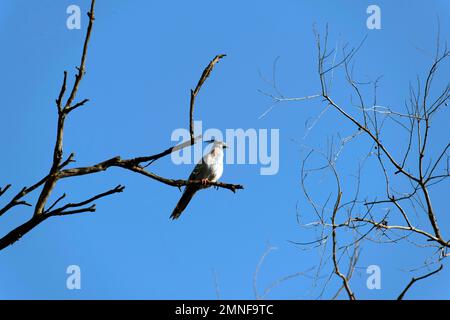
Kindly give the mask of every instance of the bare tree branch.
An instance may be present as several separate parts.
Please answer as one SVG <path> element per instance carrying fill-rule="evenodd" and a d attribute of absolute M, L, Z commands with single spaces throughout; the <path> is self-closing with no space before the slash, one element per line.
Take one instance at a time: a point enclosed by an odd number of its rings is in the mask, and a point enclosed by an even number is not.
<path fill-rule="evenodd" d="M 0 198 L 11 186 L 11 184 L 6 185 L 4 188 L 0 188 Z"/>
<path fill-rule="evenodd" d="M 85 64 L 88 46 L 91 35 L 93 25 L 95 18 L 94 7 L 95 9 L 95 0 L 92 0 L 90 10 L 88 13 L 89 21 L 83 48 L 80 65 L 78 68 L 78 74 L 76 74 L 74 83 L 69 97 L 64 107 L 61 109 L 61 101 L 64 95 L 66 88 L 66 78 L 67 74 L 65 71 L 63 83 L 57 102 L 58 108 L 58 115 L 57 134 L 53 156 L 53 162 L 47 179 L 37 201 L 34 212 L 35 216 L 43 214 L 44 208 L 56 184 L 57 180 L 56 174 L 60 165 L 63 154 L 63 142 L 64 128 L 66 116 L 72 109 L 71 105 L 75 97 L 82 79 L 85 73 Z"/>
<path fill-rule="evenodd" d="M 342 196 L 342 193 L 340 185 L 339 178 L 332 164 L 330 166 L 332 169 L 336 179 L 337 187 L 337 196 L 334 207 L 332 215 L 332 257 L 334 266 L 334 270 L 337 275 L 342 279 L 343 285 L 347 293 L 350 300 L 357 300 L 353 292 L 350 287 L 348 278 L 340 270 L 339 265 L 337 257 L 337 248 L 336 221 L 336 215 L 338 211 Z"/>
<path fill-rule="evenodd" d="M 359 241 L 355 244 L 353 253 L 350 258 L 350 259 L 347 273 L 345 277 L 349 282 L 352 277 L 359 259 L 360 250 L 359 247 Z M 337 299 L 340 293 L 344 288 L 345 290 L 345 285 L 343 284 L 337 291 L 333 297 L 332 296 L 332 300 L 333 300 Z"/>
<path fill-rule="evenodd" d="M 194 108 L 195 100 L 203 84 L 210 75 L 216 63 L 218 63 L 220 59 L 221 59 L 227 55 L 223 54 L 220 54 L 215 56 L 204 70 L 199 80 L 195 89 L 191 90 L 190 107 L 190 128 L 191 144 L 194 144 Z"/>
<path fill-rule="evenodd" d="M 107 191 L 99 194 L 81 202 L 75 203 L 69 203 L 57 209 L 48 212 L 47 215 L 52 216 L 59 216 L 71 214 L 76 213 L 76 212 L 68 210 L 67 209 L 86 206 L 88 204 L 94 201 L 107 196 L 117 193 L 121 193 L 126 188 L 123 186 L 119 185 L 114 188 Z M 91 209 L 95 209 L 95 207 L 88 207 Z"/>
<path fill-rule="evenodd" d="M 415 278 L 413 277 L 406 287 L 405 288 L 400 294 L 397 299 L 398 300 L 402 300 L 407 292 L 416 282 L 427 278 L 439 272 L 443 269 L 443 265 L 441 264 L 439 268 L 431 272 L 419 277 Z"/>
<path fill-rule="evenodd" d="M 255 297 L 256 301 L 257 300 L 261 299 L 261 296 L 259 294 L 258 285 L 257 283 L 260 270 L 263 264 L 265 259 L 270 253 L 272 251 L 277 249 L 278 248 L 270 245 L 267 245 L 267 247 L 260 259 L 256 267 L 253 278 L 253 289 Z"/>

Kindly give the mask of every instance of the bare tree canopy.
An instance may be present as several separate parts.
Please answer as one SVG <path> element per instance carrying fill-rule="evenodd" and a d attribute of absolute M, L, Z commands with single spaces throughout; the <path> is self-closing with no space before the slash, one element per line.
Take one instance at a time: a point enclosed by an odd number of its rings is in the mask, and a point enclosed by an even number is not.
<path fill-rule="evenodd" d="M 318 93 L 302 97 L 287 97 L 283 95 L 275 82 L 271 83 L 273 92 L 263 92 L 274 104 L 261 116 L 266 116 L 276 104 L 311 100 L 320 102 L 322 110 L 314 125 L 330 109 L 335 111 L 336 126 L 346 121 L 354 126 L 354 132 L 346 137 L 339 136 L 330 142 L 326 151 L 311 147 L 301 166 L 301 189 L 311 209 L 301 208 L 296 218 L 303 231 L 312 229 L 317 238 L 292 243 L 300 247 L 319 251 L 322 261 L 317 267 L 317 275 L 322 274 L 331 260 L 331 274 L 326 278 L 320 298 L 326 291 L 326 287 L 333 275 L 339 277 L 343 285 L 331 298 L 336 299 L 344 290 L 349 300 L 357 299 L 357 294 L 352 290 L 351 279 L 358 266 L 358 261 L 364 243 L 391 244 L 409 244 L 414 248 L 428 248 L 430 253 L 421 269 L 423 275 L 413 277 L 400 292 L 396 298 L 403 299 L 416 282 L 434 275 L 443 269 L 445 258 L 449 257 L 450 239 L 439 223 L 439 217 L 447 213 L 434 210 L 432 197 L 433 189 L 446 187 L 445 182 L 450 174 L 450 164 L 449 142 L 442 146 L 437 155 L 428 151 L 434 135 L 441 133 L 432 131 L 432 122 L 434 118 L 448 112 L 448 103 L 450 96 L 450 82 L 442 88 L 431 89 L 441 65 L 445 63 L 450 55 L 448 48 L 442 45 L 438 35 L 434 59 L 424 77 L 417 77 L 416 83 L 410 85 L 409 96 L 405 101 L 403 109 L 379 106 L 377 102 L 377 91 L 381 77 L 363 82 L 355 78 L 355 57 L 367 38 L 354 48 L 344 45 L 339 53 L 338 48 L 330 49 L 328 25 L 323 36 L 314 29 L 317 52 L 317 71 L 320 85 Z M 356 183 L 353 190 L 344 190 L 341 182 L 343 178 L 339 173 L 340 158 L 345 149 L 351 149 L 353 153 Z M 377 163 L 379 168 L 371 166 L 369 170 L 378 170 L 384 182 L 382 198 L 362 192 L 363 186 L 368 186 L 372 182 L 363 180 L 364 170 L 370 161 Z M 312 177 L 322 178 L 331 173 L 328 185 L 336 186 L 324 200 L 314 197 L 314 192 L 309 185 Z M 333 97 L 333 89 L 340 70 L 352 93 L 350 99 L 341 104 Z M 352 149 L 351 142 L 361 139 L 365 145 L 361 160 L 357 160 L 357 151 Z M 391 124 L 397 126 L 395 131 L 386 129 Z M 397 135 L 394 140 L 388 137 L 393 131 Z M 396 142 L 392 145 L 387 144 L 387 140 Z M 373 190 L 364 188 L 365 192 Z M 421 216 L 426 218 L 424 224 Z"/>

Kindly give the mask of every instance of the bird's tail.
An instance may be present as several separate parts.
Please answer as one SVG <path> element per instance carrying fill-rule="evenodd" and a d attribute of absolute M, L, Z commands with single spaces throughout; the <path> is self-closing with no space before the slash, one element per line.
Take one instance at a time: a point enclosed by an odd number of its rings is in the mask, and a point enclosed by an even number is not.
<path fill-rule="evenodd" d="M 185 209 L 189 203 L 196 192 L 198 190 L 192 188 L 186 187 L 185 191 L 183 192 L 182 196 L 177 204 L 170 217 L 170 218 L 174 220 L 179 218 L 179 217 Z"/>

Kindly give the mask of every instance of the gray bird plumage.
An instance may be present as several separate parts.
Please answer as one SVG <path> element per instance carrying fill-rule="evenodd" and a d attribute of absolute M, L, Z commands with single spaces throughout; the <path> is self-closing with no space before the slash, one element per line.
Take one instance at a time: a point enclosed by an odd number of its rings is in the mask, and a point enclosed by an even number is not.
<path fill-rule="evenodd" d="M 200 180 L 206 185 L 208 181 L 215 182 L 222 176 L 223 170 L 223 149 L 227 147 L 222 141 L 209 141 L 213 143 L 213 145 L 211 149 L 200 161 L 195 167 L 189 177 L 189 181 L 196 180 Z M 181 214 L 185 209 L 197 191 L 208 186 L 197 185 L 187 185 L 180 199 L 170 217 L 172 219 L 178 219 Z"/>

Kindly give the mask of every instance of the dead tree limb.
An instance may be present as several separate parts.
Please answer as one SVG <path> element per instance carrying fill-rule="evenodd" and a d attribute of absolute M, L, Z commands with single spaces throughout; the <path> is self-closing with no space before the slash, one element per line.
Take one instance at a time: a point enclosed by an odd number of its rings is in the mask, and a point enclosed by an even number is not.
<path fill-rule="evenodd" d="M 88 14 L 89 21 L 83 46 L 80 63 L 77 69 L 73 85 L 69 92 L 67 82 L 68 72 L 64 71 L 63 81 L 56 101 L 55 99 L 58 114 L 56 136 L 53 152 L 52 161 L 48 174 L 29 187 L 24 187 L 11 198 L 0 210 L 0 216 L 17 206 L 34 206 L 23 199 L 28 195 L 42 187 L 34 207 L 34 213 L 30 219 L 12 230 L 0 238 L 0 251 L 19 240 L 23 236 L 48 218 L 71 215 L 86 212 L 92 212 L 96 211 L 95 201 L 123 191 L 125 187 L 120 185 L 79 202 L 71 202 L 57 207 L 66 197 L 65 193 L 48 206 L 48 202 L 59 180 L 101 172 L 113 167 L 118 167 L 147 177 L 161 183 L 178 188 L 192 184 L 198 184 L 205 188 L 212 186 L 229 190 L 233 192 L 243 189 L 243 185 L 218 182 L 210 182 L 205 185 L 200 181 L 194 181 L 166 178 L 144 169 L 155 161 L 182 149 L 191 146 L 201 140 L 201 136 L 194 138 L 193 133 L 193 114 L 195 98 L 203 84 L 210 74 L 214 66 L 224 55 L 218 55 L 212 60 L 204 71 L 195 89 L 191 91 L 190 114 L 191 139 L 187 141 L 169 148 L 161 152 L 151 155 L 135 157 L 130 159 L 123 159 L 117 156 L 90 166 L 68 168 L 75 161 L 73 152 L 64 160 L 63 144 L 65 121 L 72 112 L 86 105 L 90 99 L 85 99 L 75 102 L 79 88 L 86 71 L 86 58 L 95 19 L 95 0 L 92 0 Z M 0 189 L 0 196 L 2 196 L 11 188 L 10 184 Z M 69 95 L 64 103 L 65 96 L 68 91 Z"/>
<path fill-rule="evenodd" d="M 190 132 L 191 142 L 193 145 L 194 141 L 194 108 L 195 100 L 203 84 L 210 75 L 214 67 L 219 61 L 221 59 L 227 55 L 223 54 L 220 54 L 215 56 L 204 70 L 199 80 L 195 89 L 191 89 L 190 102 Z"/>

